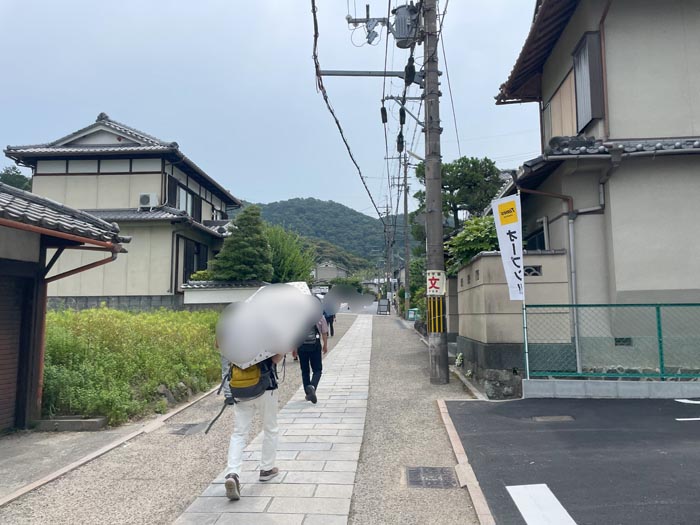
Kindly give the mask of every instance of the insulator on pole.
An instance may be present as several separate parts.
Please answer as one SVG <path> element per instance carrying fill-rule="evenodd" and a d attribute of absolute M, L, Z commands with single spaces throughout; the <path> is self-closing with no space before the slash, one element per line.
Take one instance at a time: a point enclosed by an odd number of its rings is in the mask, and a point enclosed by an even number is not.
<path fill-rule="evenodd" d="M 386 106 L 382 106 L 380 111 L 381 113 L 382 124 L 386 124 L 388 121 L 387 111 L 385 107 Z"/>
<path fill-rule="evenodd" d="M 404 137 L 402 132 L 399 132 L 398 136 L 397 137 L 397 152 L 402 153 L 404 149 Z"/>
<path fill-rule="evenodd" d="M 405 66 L 404 77 L 405 85 L 410 86 L 415 80 L 416 71 L 413 57 L 409 57 L 407 65 Z"/>
<path fill-rule="evenodd" d="M 399 119 L 400 125 L 405 125 L 406 121 L 406 112 L 404 108 L 402 106 L 399 111 Z"/>

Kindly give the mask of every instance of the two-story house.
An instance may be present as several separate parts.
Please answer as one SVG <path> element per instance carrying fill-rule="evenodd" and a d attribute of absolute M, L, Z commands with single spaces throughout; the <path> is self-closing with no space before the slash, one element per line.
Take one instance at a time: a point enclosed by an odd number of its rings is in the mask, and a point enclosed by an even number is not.
<path fill-rule="evenodd" d="M 193 272 L 206 268 L 207 261 L 220 249 L 229 212 L 241 202 L 181 152 L 177 143 L 163 141 L 112 119 L 102 112 L 93 124 L 49 143 L 25 146 L 7 146 L 4 154 L 20 165 L 32 168 L 34 193 L 85 211 L 107 222 L 118 222 L 123 235 L 132 236 L 129 254 L 110 265 L 50 284 L 48 290 L 50 305 L 78 307 L 94 306 L 104 301 L 111 306 L 126 308 L 176 307 L 181 304 L 182 285 Z M 88 251 L 65 254 L 53 268 L 56 273 L 91 262 L 97 256 Z"/>
<path fill-rule="evenodd" d="M 482 253 L 460 271 L 458 280 L 459 324 L 458 349 L 477 380 L 483 380 L 489 397 L 519 396 L 519 371 L 527 362 L 531 372 L 576 376 L 583 374 L 644 377 L 695 376 L 700 370 L 700 310 L 686 303 L 700 303 L 700 273 L 696 271 L 700 250 L 694 234 L 700 189 L 700 105 L 696 95 L 700 81 L 700 2 L 689 0 L 536 0 L 530 31 L 511 72 L 496 96 L 496 104 L 536 103 L 539 109 L 542 155 L 525 163 L 502 189 L 499 197 L 520 192 L 526 253 L 524 264 L 527 319 L 520 302 L 510 301 L 499 252 Z M 682 307 L 662 308 L 659 303 L 684 303 Z M 547 310 L 543 305 L 566 305 Z"/>
<path fill-rule="evenodd" d="M 569 278 L 573 303 L 700 302 L 700 273 L 696 271 L 700 245 L 694 239 L 698 195 L 700 191 L 700 107 L 697 95 L 700 78 L 700 3 L 690 0 L 537 0 L 531 30 L 507 81 L 500 87 L 496 104 L 531 103 L 539 104 L 543 154 L 525 164 L 516 177 L 520 188 L 528 249 L 563 249 L 569 251 Z M 503 196 L 517 191 L 513 182 L 504 189 Z M 559 196 L 529 193 L 533 190 Z"/>

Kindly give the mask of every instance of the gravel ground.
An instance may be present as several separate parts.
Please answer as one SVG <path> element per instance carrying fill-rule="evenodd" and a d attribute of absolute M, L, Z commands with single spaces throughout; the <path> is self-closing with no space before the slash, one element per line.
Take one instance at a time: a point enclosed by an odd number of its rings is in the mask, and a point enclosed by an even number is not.
<path fill-rule="evenodd" d="M 99 458 L 24 496 L 0 509 L 0 524 L 96 524 L 100 523 L 131 524 L 171 524 L 225 467 L 228 443 L 233 427 L 232 409 L 228 409 L 206 436 L 203 431 L 206 425 L 221 408 L 222 398 L 212 395 L 207 397 L 170 419 L 165 426 L 147 435 L 143 435 L 130 441 Z M 301 384 L 298 366 L 289 356 L 287 360 L 286 380 L 280 385 L 280 406 L 284 406 Z M 330 349 L 342 337 L 354 320 L 355 315 L 339 314 L 335 326 L 335 337 L 329 339 Z M 250 434 L 251 440 L 260 430 L 260 423 L 257 417 Z M 184 425 L 198 425 L 189 428 L 189 434 L 179 435 L 172 432 L 182 429 Z"/>
<path fill-rule="evenodd" d="M 427 348 L 412 329 L 407 328 L 394 316 L 375 316 L 373 320 L 373 341 L 370 374 L 370 390 L 364 436 L 354 489 L 349 523 L 360 525 L 423 524 L 432 523 L 443 525 L 455 524 L 466 525 L 478 523 L 468 492 L 461 488 L 448 489 L 406 488 L 404 468 L 420 466 L 441 467 L 454 467 L 457 463 L 435 399 L 456 399 L 472 397 L 455 377 L 448 385 L 431 385 L 429 379 L 429 359 Z"/>

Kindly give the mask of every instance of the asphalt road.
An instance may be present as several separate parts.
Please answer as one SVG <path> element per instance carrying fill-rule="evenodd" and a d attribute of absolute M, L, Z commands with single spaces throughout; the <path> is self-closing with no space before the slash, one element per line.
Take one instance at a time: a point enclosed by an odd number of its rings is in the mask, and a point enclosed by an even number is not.
<path fill-rule="evenodd" d="M 523 507 L 518 508 L 506 487 L 546 484 L 546 488 L 524 489 L 532 494 L 540 494 L 548 489 L 577 525 L 652 524 L 700 524 L 700 404 L 684 404 L 671 400 L 599 400 L 530 399 L 499 403 L 480 401 L 451 401 L 447 406 L 463 445 L 498 525 L 533 524 L 522 517 Z M 698 421 L 676 421 L 676 418 L 698 418 Z M 565 523 L 560 517 L 550 523 Z M 545 513 L 555 511 L 545 505 Z"/>

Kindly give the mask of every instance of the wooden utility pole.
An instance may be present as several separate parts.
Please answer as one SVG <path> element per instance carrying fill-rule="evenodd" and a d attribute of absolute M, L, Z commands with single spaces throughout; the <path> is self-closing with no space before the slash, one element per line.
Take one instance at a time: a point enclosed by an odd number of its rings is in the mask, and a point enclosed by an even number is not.
<path fill-rule="evenodd" d="M 431 276 L 441 272 L 444 282 L 443 213 L 441 181 L 441 160 L 439 99 L 438 45 L 437 0 L 424 0 L 425 40 L 425 87 L 424 91 L 425 109 L 425 143 L 426 147 L 425 164 L 427 261 L 426 268 Z M 427 280 L 427 321 L 430 362 L 430 382 L 436 384 L 445 384 L 449 382 L 449 369 L 444 318 L 444 295 L 431 295 L 431 281 Z"/>

